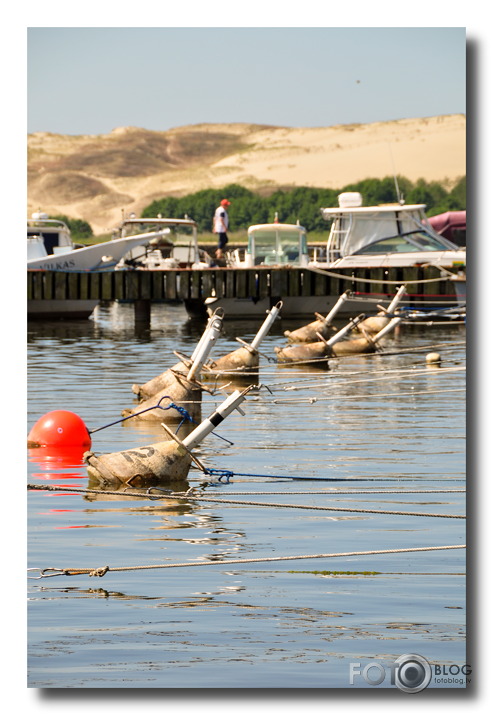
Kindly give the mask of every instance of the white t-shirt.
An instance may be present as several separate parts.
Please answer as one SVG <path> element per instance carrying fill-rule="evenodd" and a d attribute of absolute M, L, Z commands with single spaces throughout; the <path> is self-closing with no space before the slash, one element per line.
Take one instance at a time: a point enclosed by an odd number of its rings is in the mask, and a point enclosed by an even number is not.
<path fill-rule="evenodd" d="M 214 221 L 214 233 L 223 233 L 227 232 L 229 225 L 229 218 L 226 210 L 224 206 L 220 206 L 215 210 Z"/>

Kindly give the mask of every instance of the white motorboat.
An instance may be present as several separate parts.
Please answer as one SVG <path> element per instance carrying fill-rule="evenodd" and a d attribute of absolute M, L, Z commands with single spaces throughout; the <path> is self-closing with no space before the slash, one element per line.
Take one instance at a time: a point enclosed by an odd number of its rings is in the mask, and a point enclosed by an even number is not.
<path fill-rule="evenodd" d="M 356 192 L 347 192 L 339 195 L 339 208 L 321 208 L 323 218 L 332 222 L 328 239 L 325 260 L 321 262 L 331 269 L 343 268 L 404 267 L 424 264 L 443 267 L 466 266 L 466 251 L 435 231 L 425 215 L 426 204 L 405 205 L 400 203 L 365 207 L 363 203 L 361 194 Z"/>
<path fill-rule="evenodd" d="M 115 229 L 114 236 L 129 240 L 136 235 L 145 235 L 149 232 L 155 232 L 157 237 L 145 245 L 137 245 L 118 263 L 117 270 L 163 270 L 177 268 L 187 268 L 198 269 L 211 267 L 212 259 L 205 251 L 199 249 L 197 235 L 197 223 L 189 218 L 178 219 L 157 217 L 153 218 L 138 218 L 133 215 L 123 219 L 119 226 Z"/>
<path fill-rule="evenodd" d="M 58 256 L 68 255 L 78 249 L 72 240 L 69 228 L 62 220 L 49 219 L 47 214 L 41 213 L 34 213 L 32 218 L 27 220 L 27 264 L 28 270 L 51 270 L 51 264 L 58 261 Z M 62 299 L 28 299 L 28 318 L 33 319 L 87 319 L 99 303 L 97 299 L 66 300 Z M 64 270 L 60 265 L 56 269 Z"/>
<path fill-rule="evenodd" d="M 227 265 L 237 268 L 251 268 L 257 266 L 307 266 L 309 262 L 307 243 L 307 230 L 299 224 L 285 224 L 276 222 L 269 224 L 251 225 L 248 230 L 248 244 L 246 249 L 237 249 L 233 252 L 227 253 L 226 258 Z"/>
<path fill-rule="evenodd" d="M 46 213 L 37 212 L 27 222 L 27 269 L 33 271 L 92 272 L 113 271 L 124 255 L 136 246 L 147 245 L 150 241 L 161 238 L 163 232 L 153 231 L 137 236 L 121 237 L 94 245 L 84 247 L 74 243 L 69 229 L 65 222 L 57 219 L 50 219 Z M 76 319 L 88 318 L 99 303 L 97 299 L 41 299 L 28 299 L 28 314 L 30 318 L 45 319 L 55 318 Z"/>
<path fill-rule="evenodd" d="M 250 226 L 248 230 L 248 243 L 246 248 L 240 248 L 226 253 L 226 265 L 231 268 L 272 268 L 307 267 L 309 263 L 306 229 L 299 224 L 284 224 L 276 221 L 269 224 L 259 224 Z M 271 299 L 263 299 L 255 302 L 252 298 L 217 298 L 213 296 L 205 299 L 205 305 L 207 312 L 211 315 L 217 307 L 223 308 L 227 317 L 257 318 L 267 312 L 278 302 Z M 307 309 L 305 304 L 308 299 L 303 299 L 283 296 L 283 316 L 297 317 L 305 313 Z M 318 309 L 314 304 L 313 311 Z"/>
<path fill-rule="evenodd" d="M 147 245 L 151 240 L 161 238 L 162 233 L 158 231 L 142 233 L 138 236 L 121 237 L 89 246 L 79 246 L 73 243 L 70 230 L 64 222 L 56 219 L 49 219 L 46 213 L 35 213 L 27 222 L 27 237 L 28 241 L 27 268 L 54 271 L 101 271 L 114 270 L 119 261 L 136 246 Z"/>

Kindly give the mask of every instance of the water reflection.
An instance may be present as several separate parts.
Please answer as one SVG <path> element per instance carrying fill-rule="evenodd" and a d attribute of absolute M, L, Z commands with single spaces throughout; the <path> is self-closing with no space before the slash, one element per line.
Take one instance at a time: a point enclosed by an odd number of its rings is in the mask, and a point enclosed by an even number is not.
<path fill-rule="evenodd" d="M 173 493 L 182 496 L 190 487 L 188 480 L 173 482 L 173 488 L 145 487 L 131 487 L 120 482 L 112 484 L 105 484 L 93 476 L 89 476 L 87 489 L 96 491 L 84 494 L 84 499 L 91 502 L 100 501 L 120 501 L 124 500 L 144 502 L 144 498 L 148 500 L 159 501 L 167 507 L 173 506 L 180 507 L 180 513 L 186 513 L 181 511 L 183 504 L 183 499 L 179 499 L 173 500 Z"/>
<path fill-rule="evenodd" d="M 30 565 L 38 567 L 82 567 L 209 562 L 205 567 L 107 573 L 103 579 L 79 577 L 32 581 L 30 611 L 31 687 L 189 687 L 192 674 L 195 687 L 224 687 L 247 678 L 250 687 L 340 687 L 347 681 L 348 661 L 374 650 L 374 642 L 392 639 L 392 653 L 420 652 L 439 663 L 445 655 L 462 663 L 464 576 L 449 576 L 463 571 L 463 555 L 460 551 L 341 559 L 309 562 L 314 571 L 339 567 L 342 573 L 332 577 L 286 571 L 298 564 L 228 565 L 232 558 L 397 548 L 418 545 L 462 543 L 464 523 L 457 520 L 364 515 L 315 516 L 308 511 L 213 504 L 180 498 L 189 486 L 212 478 L 196 471 L 162 500 L 148 500 L 147 489 L 109 486 L 88 494 L 29 492 Z M 277 321 L 263 344 L 258 376 L 246 380 L 266 383 L 274 394 L 262 390 L 245 400 L 244 416 L 234 412 L 216 430 L 231 442 L 209 437 L 197 454 L 211 468 L 231 469 L 242 491 L 268 491 L 274 501 L 295 502 L 298 481 L 270 480 L 267 475 L 359 480 L 355 486 L 369 487 L 365 479 L 385 479 L 385 486 L 434 486 L 450 478 L 464 479 L 463 452 L 464 401 L 462 393 L 446 391 L 464 385 L 464 373 L 445 371 L 452 364 L 463 364 L 465 357 L 462 328 L 405 326 L 386 347 L 396 355 L 354 356 L 310 366 L 279 365 L 268 360 L 275 346 L 285 344 L 286 321 Z M 88 425 L 103 426 L 119 418 L 121 410 L 134 400 L 131 384 L 143 384 L 177 362 L 173 350 L 191 354 L 205 326 L 188 320 L 182 306 L 153 306 L 150 327 L 137 330 L 131 305 L 103 305 L 88 322 L 29 325 L 30 420 L 55 408 L 74 409 Z M 159 423 L 129 420 L 94 433 L 92 449 L 100 455 L 168 439 Z M 59 480 L 62 488 L 71 480 L 94 488 L 79 454 L 59 459 L 36 450 L 29 453 L 29 478 Z M 461 513 L 463 496 L 374 496 L 336 496 L 337 503 L 393 505 L 428 504 L 431 511 L 450 503 Z M 238 347 L 235 336 L 247 341 L 257 332 L 259 321 L 227 323 L 214 351 L 220 356 Z M 442 342 L 442 369 L 426 367 L 425 349 Z M 224 398 L 203 393 L 203 414 L 208 416 Z M 343 575 L 342 571 L 388 571 L 386 575 L 365 576 Z M 204 383 L 214 388 L 232 381 L 230 374 Z M 275 396 L 303 398 L 304 402 L 274 404 Z M 320 482 L 305 481 L 304 490 L 320 490 Z M 310 502 L 323 505 L 327 497 L 312 494 Z M 184 422 L 179 438 L 194 426 Z M 402 354 L 423 345 L 423 352 Z"/>
<path fill-rule="evenodd" d="M 84 466 L 83 455 L 86 450 L 87 452 L 87 447 L 70 446 L 66 447 L 44 446 L 42 447 L 32 448 L 28 449 L 28 461 L 41 467 L 46 471 L 45 478 L 51 478 L 51 470 L 56 469 L 64 469 Z"/>

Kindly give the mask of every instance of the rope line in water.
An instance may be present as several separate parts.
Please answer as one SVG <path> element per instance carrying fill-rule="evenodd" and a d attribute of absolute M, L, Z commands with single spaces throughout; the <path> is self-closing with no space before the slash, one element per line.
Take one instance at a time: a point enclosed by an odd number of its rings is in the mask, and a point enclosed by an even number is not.
<path fill-rule="evenodd" d="M 328 371 L 321 374 L 312 371 L 306 372 L 291 372 L 291 380 L 286 380 L 278 381 L 271 389 L 275 391 L 281 389 L 285 390 L 285 385 L 289 386 L 293 384 L 293 378 L 300 382 L 312 382 L 318 378 L 318 382 L 314 382 L 314 387 L 323 384 L 327 385 L 327 381 L 335 379 L 346 380 L 347 377 L 370 377 L 383 375 L 384 376 L 393 375 L 397 377 L 408 374 L 430 374 L 429 367 L 422 368 L 420 364 L 410 363 L 410 366 L 392 368 L 366 367 L 360 370 L 349 370 L 341 372 L 337 371 Z M 278 371 L 273 372 L 262 370 L 262 376 L 269 375 L 275 376 L 279 374 Z M 455 360 L 456 363 L 465 362 L 465 358 Z M 439 368 L 447 371 L 453 368 Z M 321 383 L 322 375 L 325 382 Z M 464 368 L 460 365 L 458 369 Z M 432 373 L 437 374 L 438 370 Z"/>
<path fill-rule="evenodd" d="M 157 404 L 151 407 L 145 408 L 139 411 L 110 423 L 88 431 L 91 434 L 123 422 L 155 409 L 160 409 L 164 411 L 167 411 L 174 408 L 183 418 L 182 422 L 186 419 L 193 422 L 193 420 L 187 410 L 179 405 L 175 404 L 170 396 L 166 395 L 161 397 Z M 166 407 L 162 407 L 161 402 L 166 399 L 170 399 L 170 404 Z M 184 404 L 193 404 L 195 401 L 183 401 Z"/>
<path fill-rule="evenodd" d="M 213 469 L 208 469 L 207 473 L 212 476 L 218 475 L 228 479 L 234 477 L 253 477 L 267 479 L 286 479 L 302 481 L 344 482 L 348 483 L 366 481 L 376 482 L 387 481 L 416 481 L 416 477 L 411 477 L 399 475 L 392 477 L 313 477 L 304 477 L 288 475 L 263 474 L 255 473 L 240 473 L 227 470 Z M 464 477 L 426 477 L 423 481 L 464 481 Z"/>
<path fill-rule="evenodd" d="M 281 388 L 284 391 L 297 391 L 306 389 L 334 387 L 326 381 L 340 380 L 344 387 L 361 383 L 378 382 L 394 380 L 398 377 L 409 377 L 430 375 L 430 367 L 424 368 L 409 368 L 396 370 L 378 371 L 377 376 L 371 375 L 367 377 L 358 377 L 357 379 L 347 380 L 347 376 L 343 374 L 328 374 L 324 382 L 314 382 L 303 385 L 295 385 L 289 384 Z M 447 373 L 456 372 L 462 372 L 466 371 L 466 366 L 457 366 L 459 367 L 440 368 L 433 372 L 433 376 L 447 376 Z"/>
<path fill-rule="evenodd" d="M 311 491 L 276 491 L 275 495 L 283 496 L 302 495 L 323 495 L 328 496 L 351 495 L 364 495 L 369 496 L 383 494 L 394 494 L 398 495 L 411 494 L 442 494 L 457 493 L 466 494 L 466 489 L 408 490 L 405 489 L 385 490 L 374 489 L 376 490 L 327 490 L 319 491 L 315 490 Z M 228 496 L 255 496 L 264 495 L 273 496 L 273 491 L 253 491 L 248 492 L 236 491 L 232 492 L 228 490 Z"/>
<path fill-rule="evenodd" d="M 186 499 L 208 503 L 235 505 L 250 507 L 258 507 L 281 508 L 299 509 L 314 510 L 332 512 L 339 512 L 363 514 L 375 514 L 405 516 L 431 517 L 436 518 L 447 518 L 466 519 L 464 515 L 443 514 L 435 513 L 426 513 L 410 511 L 398 511 L 371 509 L 356 508 L 352 507 L 332 507 L 316 505 L 289 504 L 277 503 L 268 503 L 253 501 L 246 501 L 226 499 L 220 498 L 218 499 L 207 497 L 188 495 Z"/>
<path fill-rule="evenodd" d="M 314 365 L 319 364 L 333 360 L 339 361 L 340 360 L 359 358 L 367 358 L 391 356 L 395 356 L 414 353 L 426 350 L 430 350 L 430 345 L 417 348 L 410 348 L 399 350 L 378 350 L 368 353 L 360 353 L 335 356 L 337 355 L 329 355 L 319 358 L 291 361 L 283 360 L 281 357 L 277 362 L 278 365 L 288 367 L 300 365 Z"/>
<path fill-rule="evenodd" d="M 442 518 L 451 518 L 464 519 L 467 517 L 460 515 L 399 511 L 372 509 L 367 509 L 351 507 L 334 507 L 315 505 L 311 505 L 289 504 L 251 501 L 235 500 L 223 498 L 216 498 L 188 493 L 175 493 L 168 494 L 160 498 L 171 498 L 179 500 L 187 499 L 188 500 L 209 503 L 254 507 L 284 508 L 313 510 L 333 512 L 337 512 L 371 514 L 379 514 L 405 516 L 412 516 Z M 110 494 L 108 492 L 93 490 L 85 490 L 94 493 Z M 150 493 L 148 489 L 147 497 L 155 498 Z M 69 491 L 60 486 L 59 491 Z"/>
<path fill-rule="evenodd" d="M 272 404 L 295 403 L 299 403 L 308 401 L 311 403 L 324 401 L 355 400 L 359 400 L 372 398 L 395 397 L 401 397 L 422 395 L 431 394 L 440 394 L 454 392 L 463 392 L 467 389 L 465 388 L 454 388 L 438 390 L 419 390 L 407 392 L 380 393 L 372 395 L 333 395 L 325 397 L 316 397 L 276 398 L 272 400 Z"/>
<path fill-rule="evenodd" d="M 392 355 L 409 354 L 440 349 L 443 351 L 455 349 L 458 346 L 463 346 L 467 343 L 464 341 L 457 341 L 459 342 L 443 343 L 404 349 L 399 351 L 370 353 L 364 353 L 345 356 L 316 358 L 311 360 L 305 360 L 293 362 L 281 362 L 277 365 L 286 366 L 290 366 L 303 365 L 311 362 L 320 363 L 324 363 L 330 360 L 339 360 L 343 358 L 356 357 L 373 357 L 376 355 Z M 259 371 L 259 367 L 251 370 L 225 370 L 220 372 L 217 376 L 240 377 L 258 377 Z M 297 371 L 293 370 L 289 373 L 291 378 L 313 378 L 313 372 Z M 269 370 L 262 366 L 262 375 L 266 376 L 270 375 L 279 376 L 279 370 Z M 349 373 L 344 373 L 350 375 L 367 374 L 366 367 L 364 370 L 356 371 Z M 386 370 L 375 369 L 373 372 L 385 372 Z M 396 368 L 397 373 L 403 368 Z M 283 382 L 279 382 L 276 387 L 283 384 Z M 290 382 L 285 381 L 287 385 Z"/>
<path fill-rule="evenodd" d="M 369 555 L 378 555 L 461 549 L 467 548 L 463 544 L 457 545 L 422 547 L 416 547 L 396 549 L 376 550 L 359 551 L 335 553 L 305 555 L 270 557 L 261 557 L 245 559 L 236 559 L 216 561 L 183 562 L 179 563 L 113 567 L 105 566 L 94 569 L 90 568 L 58 568 L 50 567 L 42 569 L 38 568 L 31 568 L 27 571 L 40 571 L 40 576 L 27 578 L 38 579 L 57 576 L 64 576 L 85 575 L 102 577 L 109 571 L 115 572 L 186 567 L 217 566 L 229 567 L 235 564 L 266 563 L 283 561 L 353 557 Z"/>

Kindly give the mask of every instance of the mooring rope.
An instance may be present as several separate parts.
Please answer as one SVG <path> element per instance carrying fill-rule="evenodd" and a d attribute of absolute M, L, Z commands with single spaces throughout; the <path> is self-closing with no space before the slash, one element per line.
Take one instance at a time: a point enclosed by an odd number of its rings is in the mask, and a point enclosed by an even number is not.
<path fill-rule="evenodd" d="M 284 385 L 292 385 L 294 380 L 300 383 L 312 381 L 323 376 L 324 381 L 335 379 L 346 379 L 347 377 L 374 376 L 393 374 L 397 376 L 408 373 L 410 374 L 419 370 L 424 374 L 429 374 L 429 367 L 421 368 L 422 362 L 417 363 L 411 362 L 405 366 L 393 368 L 376 366 L 363 368 L 358 370 L 354 369 L 318 372 L 308 371 L 292 371 L 290 374 L 290 380 L 284 380 L 276 381 L 275 385 L 271 385 L 271 390 L 275 391 L 281 389 L 285 389 Z M 441 349 L 442 354 L 449 348 L 445 345 L 439 344 L 440 345 L 426 346 L 420 349 L 429 351 L 432 350 Z M 262 369 L 262 376 L 279 376 L 279 370 L 273 371 Z M 454 363 L 465 362 L 465 356 L 462 358 L 455 358 Z M 449 349 L 455 351 L 455 344 Z"/>
<path fill-rule="evenodd" d="M 378 350 L 368 353 L 360 353 L 344 355 L 327 355 L 323 357 L 307 359 L 303 359 L 292 361 L 283 360 L 278 358 L 277 366 L 283 366 L 288 367 L 302 365 L 313 365 L 325 363 L 334 360 L 343 360 L 351 358 L 369 358 L 378 357 L 395 356 L 414 353 L 419 351 L 430 350 L 430 346 L 424 346 L 416 348 L 408 348 L 400 350 Z"/>
<path fill-rule="evenodd" d="M 289 504 L 252 501 L 236 500 L 221 498 L 217 499 L 208 497 L 189 495 L 185 499 L 209 503 L 235 505 L 250 507 L 259 507 L 280 508 L 299 509 L 314 510 L 332 512 L 342 512 L 349 513 L 406 516 L 411 516 L 441 518 L 449 518 L 466 519 L 464 515 L 445 514 L 416 512 L 412 511 L 400 511 L 369 509 L 356 508 L 352 507 L 334 507 L 315 505 Z"/>
<path fill-rule="evenodd" d="M 428 394 L 440 394 L 454 392 L 463 392 L 467 389 L 465 388 L 455 388 L 436 390 L 415 390 L 408 392 L 402 392 L 385 393 L 358 395 L 334 395 L 323 397 L 305 397 L 283 398 L 276 398 L 272 400 L 272 404 L 299 403 L 308 402 L 312 404 L 315 402 L 339 400 L 359 400 L 372 398 L 401 397 L 414 396 Z"/>
<path fill-rule="evenodd" d="M 146 492 L 133 492 L 122 490 L 102 490 L 86 488 L 80 488 L 61 486 L 28 484 L 28 489 L 35 491 L 70 492 L 70 493 L 112 495 L 143 498 L 153 501 L 162 499 L 185 498 L 189 492 L 177 492 L 172 490 L 160 489 L 162 495 L 151 494 L 151 489 L 159 489 L 151 486 Z M 342 490 L 331 488 L 326 490 L 294 491 L 276 491 L 275 494 L 280 496 L 305 495 L 324 495 L 328 496 L 351 495 L 364 495 L 368 496 L 382 494 L 433 494 L 466 493 L 466 489 L 426 489 L 416 490 L 398 489 Z M 228 495 L 239 496 L 252 496 L 267 495 L 272 496 L 272 491 L 227 491 Z M 195 490 L 203 486 L 190 488 Z M 204 488 L 212 485 L 204 484 Z"/>
<path fill-rule="evenodd" d="M 270 557 L 260 557 L 245 559 L 235 559 L 216 561 L 181 562 L 169 564 L 157 564 L 133 566 L 123 566 L 113 567 L 107 566 L 96 568 L 57 568 L 53 567 L 43 568 L 29 568 L 28 571 L 39 571 L 40 575 L 36 577 L 27 577 L 31 579 L 38 579 L 57 576 L 66 576 L 85 575 L 102 577 L 108 572 L 136 571 L 154 569 L 208 566 L 218 566 L 229 567 L 236 564 L 265 563 L 297 560 L 353 557 L 371 555 L 393 554 L 460 549 L 466 548 L 465 544 L 457 545 L 418 547 L 395 549 L 359 551 L 319 554 Z"/>
<path fill-rule="evenodd" d="M 401 285 L 404 281 L 362 278 L 340 274 L 311 266 L 307 266 L 307 269 L 311 271 L 319 274 L 353 282 L 395 285 Z M 405 280 L 406 285 L 423 284 L 444 281 L 450 281 L 450 276 L 451 275 L 456 275 L 448 271 L 449 275 L 435 278 L 427 279 Z M 441 270 L 442 270 L 442 266 L 431 266 Z"/>
<path fill-rule="evenodd" d="M 128 416 L 119 419 L 115 421 L 94 429 L 88 430 L 90 434 L 94 433 L 112 426 L 119 424 L 153 410 L 156 409 L 160 409 L 164 411 L 167 411 L 174 408 L 182 417 L 182 424 L 185 419 L 187 419 L 193 422 L 192 418 L 186 409 L 174 403 L 171 396 L 165 395 L 159 399 L 156 405 L 142 409 Z M 170 400 L 170 404 L 166 407 L 161 406 L 161 402 L 166 399 Z M 193 404 L 193 401 L 181 401 L 185 404 Z"/>
<path fill-rule="evenodd" d="M 411 490 L 404 489 L 384 490 L 377 489 L 367 490 L 348 490 L 330 489 L 332 490 L 290 491 L 277 491 L 273 493 L 277 496 L 308 495 L 321 495 L 330 496 L 351 495 L 365 495 L 367 496 L 385 494 L 399 495 L 408 494 L 447 494 L 451 493 L 466 494 L 466 489 L 445 489 Z M 256 496 L 265 495 L 272 496 L 273 491 L 231 491 L 227 491 L 228 496 Z"/>
<path fill-rule="evenodd" d="M 366 377 L 359 377 L 356 379 L 347 380 L 345 375 L 332 373 L 326 376 L 325 382 L 312 382 L 307 384 L 297 385 L 290 383 L 286 386 L 282 387 L 282 391 L 295 391 L 307 389 L 332 387 L 326 380 L 332 381 L 339 379 L 344 383 L 344 387 L 360 383 L 377 382 L 394 380 L 398 377 L 409 377 L 430 375 L 430 368 L 416 368 L 400 368 L 396 370 L 378 371 L 376 377 L 373 373 Z M 443 376 L 453 372 L 466 372 L 466 366 L 457 366 L 459 367 L 440 368 L 435 372 L 433 372 L 433 376 Z M 356 374 L 361 375 L 361 373 Z"/>
<path fill-rule="evenodd" d="M 365 514 L 380 514 L 402 516 L 414 516 L 425 517 L 466 519 L 466 517 L 462 515 L 431 513 L 400 511 L 372 509 L 366 509 L 351 507 L 335 507 L 316 505 L 290 504 L 239 500 L 211 497 L 193 494 L 191 489 L 186 493 L 174 493 L 171 498 L 178 500 L 183 499 L 208 503 L 232 505 L 248 507 L 261 507 L 298 509 Z M 60 491 L 66 491 L 63 487 Z M 167 498 L 171 497 L 168 493 Z"/>

